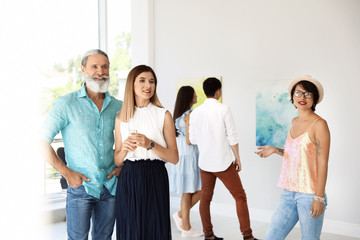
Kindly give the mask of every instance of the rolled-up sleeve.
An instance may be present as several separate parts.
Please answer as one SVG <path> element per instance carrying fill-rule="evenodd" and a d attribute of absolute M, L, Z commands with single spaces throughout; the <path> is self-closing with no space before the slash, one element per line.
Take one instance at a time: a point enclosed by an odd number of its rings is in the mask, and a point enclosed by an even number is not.
<path fill-rule="evenodd" d="M 55 101 L 52 108 L 50 112 L 46 118 L 42 127 L 40 135 L 41 139 L 51 143 L 56 135 L 67 125 L 68 121 L 67 119 L 66 104 L 60 97 L 59 99 L 55 100 Z"/>
<path fill-rule="evenodd" d="M 224 113 L 224 120 L 226 132 L 226 137 L 231 147 L 232 146 L 238 144 L 238 142 L 239 142 L 236 128 L 231 111 L 228 105 Z"/>

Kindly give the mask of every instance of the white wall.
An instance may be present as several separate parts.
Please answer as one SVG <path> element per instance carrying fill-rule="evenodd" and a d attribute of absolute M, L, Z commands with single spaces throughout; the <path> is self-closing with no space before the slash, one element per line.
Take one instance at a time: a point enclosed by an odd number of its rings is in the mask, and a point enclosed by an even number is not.
<path fill-rule="evenodd" d="M 34 63 L 38 60 L 42 47 L 39 41 L 38 31 L 43 30 L 42 23 L 37 16 L 44 16 L 38 0 L 21 2 L 17 1 L 2 2 L 0 12 L 0 43 L 2 56 L 0 60 L 2 89 L 0 96 L 0 105 L 1 113 L 0 126 L 1 142 L 0 147 L 1 157 L 0 180 L 1 198 L 0 211 L 1 239 L 42 239 L 42 226 L 43 176 L 43 163 L 39 157 L 39 149 L 37 145 L 39 114 L 39 97 L 42 93 L 38 85 L 40 77 Z"/>
<path fill-rule="evenodd" d="M 153 0 L 131 0 L 131 34 L 132 56 L 132 66 L 136 66 L 141 64 L 145 64 L 153 66 L 154 55 L 153 48 L 154 50 L 153 42 L 154 38 L 153 34 L 154 34 L 153 24 L 154 19 L 153 12 L 153 7 L 154 5 Z"/>
<path fill-rule="evenodd" d="M 355 228 L 356 233 L 360 238 L 360 208 L 358 204 L 360 193 L 358 184 L 360 180 L 360 163 L 357 151 L 359 142 L 360 129 L 359 125 L 360 109 L 357 103 L 360 87 L 360 1 L 354 0 L 305 0 L 301 1 L 289 0 L 226 0 L 222 1 L 210 0 L 154 0 L 154 50 L 154 67 L 159 79 L 158 92 L 161 102 L 172 112 L 175 99 L 175 81 L 180 78 L 212 76 L 223 76 L 223 101 L 232 108 L 240 138 L 240 151 L 243 169 L 240 175 L 247 193 L 249 207 L 255 211 L 273 211 L 282 191 L 276 187 L 281 162 L 281 158 L 275 156 L 267 159 L 260 159 L 255 154 L 255 101 L 256 85 L 258 81 L 263 81 L 291 79 L 302 74 L 310 74 L 321 81 L 325 89 L 325 98 L 317 108 L 317 113 L 328 121 L 332 137 L 327 190 L 329 200 L 325 222 L 344 224 Z M 213 200 L 215 204 L 234 205 L 234 200 L 219 181 Z M 141 55 L 133 45 L 133 53 Z"/>

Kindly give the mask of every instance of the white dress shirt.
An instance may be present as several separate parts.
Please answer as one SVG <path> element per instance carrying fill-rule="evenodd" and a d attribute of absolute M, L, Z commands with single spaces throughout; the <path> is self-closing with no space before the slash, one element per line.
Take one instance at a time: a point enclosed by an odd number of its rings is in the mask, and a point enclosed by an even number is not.
<path fill-rule="evenodd" d="M 204 103 L 195 109 L 190 116 L 189 136 L 191 144 L 197 144 L 200 152 L 199 161 L 199 166 L 202 170 L 210 172 L 218 172 L 226 170 L 235 159 L 230 146 L 238 144 L 238 138 L 236 129 L 230 109 L 227 105 L 220 103 L 215 98 L 207 98 Z"/>

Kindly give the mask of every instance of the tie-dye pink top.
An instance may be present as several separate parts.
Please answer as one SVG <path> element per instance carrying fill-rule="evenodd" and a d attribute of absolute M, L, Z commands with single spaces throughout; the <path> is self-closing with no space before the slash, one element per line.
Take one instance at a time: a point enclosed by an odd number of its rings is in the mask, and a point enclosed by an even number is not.
<path fill-rule="evenodd" d="M 278 183 L 278 187 L 287 190 L 295 192 L 308 193 L 315 193 L 318 176 L 318 167 L 317 148 L 315 144 L 311 141 L 309 136 L 308 131 L 294 139 L 289 131 L 286 142 L 284 151 L 283 160 Z"/>

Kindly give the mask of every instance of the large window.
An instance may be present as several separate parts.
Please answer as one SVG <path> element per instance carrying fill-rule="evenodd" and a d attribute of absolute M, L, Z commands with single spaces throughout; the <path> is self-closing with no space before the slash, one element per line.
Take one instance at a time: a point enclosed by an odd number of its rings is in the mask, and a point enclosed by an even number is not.
<path fill-rule="evenodd" d="M 46 46 L 44 46 L 45 57 L 43 58 L 39 68 L 42 74 L 42 104 L 41 108 L 44 119 L 50 110 L 55 99 L 80 88 L 83 81 L 83 76 L 80 69 L 81 55 L 90 49 L 99 48 L 108 53 L 110 61 L 110 71 L 111 83 L 109 89 L 110 94 L 122 100 L 123 96 L 126 76 L 131 66 L 130 35 L 130 0 L 124 0 L 120 1 L 114 0 L 79 0 L 75 1 L 67 0 L 62 1 L 49 1 L 43 8 L 48 16 L 47 20 Z M 61 176 L 53 167 L 45 162 L 45 193 L 52 198 L 56 197 L 56 193 L 64 192 L 61 187 L 60 180 Z M 55 150 L 59 147 L 63 146 L 61 134 L 59 134 L 52 145 Z"/>
<path fill-rule="evenodd" d="M 123 100 L 126 78 L 129 71 L 131 67 L 131 51 L 130 47 L 131 33 L 131 21 L 130 17 L 131 11 L 131 0 L 107 0 L 107 20 L 108 32 L 107 43 L 109 56 L 111 63 L 111 74 L 112 84 L 117 86 L 113 90 L 113 95 L 119 97 L 117 98 Z M 118 90 L 118 92 L 114 91 Z"/>

